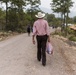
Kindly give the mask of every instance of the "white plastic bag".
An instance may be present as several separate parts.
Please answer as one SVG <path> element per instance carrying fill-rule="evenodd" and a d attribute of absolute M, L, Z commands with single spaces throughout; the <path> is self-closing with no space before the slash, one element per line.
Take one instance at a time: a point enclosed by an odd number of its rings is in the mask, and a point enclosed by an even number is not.
<path fill-rule="evenodd" d="M 46 47 L 46 51 L 48 54 L 52 54 L 53 52 L 53 47 L 50 42 L 47 42 Z"/>

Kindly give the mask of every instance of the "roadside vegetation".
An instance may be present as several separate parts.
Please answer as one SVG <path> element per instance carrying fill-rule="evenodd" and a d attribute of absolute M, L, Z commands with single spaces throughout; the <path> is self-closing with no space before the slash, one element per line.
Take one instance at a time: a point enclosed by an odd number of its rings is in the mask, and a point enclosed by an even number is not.
<path fill-rule="evenodd" d="M 72 41 L 76 41 L 76 28 L 75 30 L 70 28 L 69 24 L 75 25 L 76 23 L 76 16 L 72 18 L 69 17 L 70 9 L 72 6 L 73 8 L 73 4 L 72 0 L 52 0 L 51 4 L 52 8 L 52 10 L 56 13 L 60 13 L 61 17 L 60 20 L 61 22 L 59 27 L 61 28 L 61 31 L 57 32 L 56 30 L 55 34 L 59 34 L 61 36 L 67 37 L 68 39 Z M 57 22 L 56 21 L 56 23 L 57 23 Z M 59 24 L 58 23 L 58 25 L 59 25 Z M 56 26 L 57 26 L 57 25 L 56 24 Z"/>
<path fill-rule="evenodd" d="M 76 42 L 76 31 L 71 29 L 68 27 L 67 33 L 68 32 L 67 36 L 65 36 L 65 32 L 61 32 L 61 30 L 57 29 L 55 31 L 52 35 L 59 35 L 61 38 L 61 36 L 68 39 L 68 40 Z"/>
<path fill-rule="evenodd" d="M 13 32 L 24 33 L 26 32 L 27 25 L 30 25 L 32 30 L 33 22 L 37 19 L 35 18 L 35 14 L 40 11 L 43 12 L 40 8 L 39 9 L 39 5 L 41 4 L 41 1 L 39 0 L 0 0 L 0 5 L 2 5 L 4 3 L 6 7 L 6 9 L 5 9 L 2 7 L 0 7 L 0 37 L 3 36 L 8 36 L 9 32 L 8 34 L 9 31 Z M 60 14 L 62 16 L 60 17 L 54 17 L 56 16 L 52 13 L 53 14 L 49 14 L 44 12 L 46 14 L 45 18 L 48 22 L 49 23 L 50 27 L 55 28 L 61 27 L 59 28 L 61 28 L 60 32 L 55 32 L 55 34 L 57 34 L 67 37 L 71 40 L 74 40 L 75 42 L 76 36 L 76 31 L 72 30 L 68 27 L 68 24 L 76 24 L 76 16 L 72 18 L 69 17 L 70 9 L 72 6 L 73 8 L 73 4 L 72 0 L 52 0 L 52 2 L 50 4 L 54 13 L 56 13 Z M 29 6 L 29 8 L 25 8 L 28 6 Z"/>

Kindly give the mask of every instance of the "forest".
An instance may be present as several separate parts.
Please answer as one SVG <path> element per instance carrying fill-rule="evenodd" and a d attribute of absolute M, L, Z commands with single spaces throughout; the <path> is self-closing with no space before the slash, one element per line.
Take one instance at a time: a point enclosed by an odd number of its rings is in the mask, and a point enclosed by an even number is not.
<path fill-rule="evenodd" d="M 22 32 L 26 32 L 26 29 L 27 25 L 30 25 L 32 29 L 32 27 L 34 22 L 37 18 L 36 19 L 35 14 L 40 11 L 46 14 L 45 18 L 48 22 L 50 27 L 51 26 L 54 28 L 61 27 L 61 31 L 65 33 L 66 36 L 70 31 L 71 33 L 71 29 L 69 32 L 68 29 L 69 31 L 68 27 L 68 24 L 76 24 L 76 16 L 72 17 L 73 18 L 69 17 L 70 9 L 72 6 L 73 8 L 73 3 L 75 3 L 71 1 L 73 0 L 54 0 L 50 1 L 50 8 L 52 8 L 53 12 L 54 12 L 61 15 L 61 17 L 55 17 L 55 15 L 53 13 L 51 14 L 46 13 L 40 9 L 39 5 L 41 5 L 41 1 L 39 0 L 0 0 L 0 5 L 5 4 L 5 8 L 6 6 L 5 11 L 1 6 L 0 9 L 0 31 L 10 31 L 15 32 L 15 31 L 20 33 Z M 29 6 L 29 8 L 26 7 Z M 74 33 L 75 35 L 75 32 Z"/>

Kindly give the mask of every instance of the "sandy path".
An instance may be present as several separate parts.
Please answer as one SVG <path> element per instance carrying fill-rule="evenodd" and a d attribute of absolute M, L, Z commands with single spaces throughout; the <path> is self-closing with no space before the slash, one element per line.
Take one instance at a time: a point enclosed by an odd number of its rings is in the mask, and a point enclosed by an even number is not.
<path fill-rule="evenodd" d="M 54 54 L 52 55 L 48 55 L 47 53 L 47 63 L 45 67 L 42 66 L 41 62 L 38 62 L 36 58 L 36 45 L 33 45 L 32 43 L 32 39 L 31 41 L 32 37 L 31 36 L 29 37 L 28 38 L 27 34 L 20 34 L 22 35 L 18 35 L 7 40 L 0 42 L 0 75 L 75 75 L 76 72 L 75 71 L 76 69 L 73 64 L 71 64 L 73 66 L 70 66 L 70 64 L 68 66 L 68 63 L 67 65 L 69 59 L 70 59 L 72 58 L 68 58 L 64 52 L 66 52 L 61 50 L 63 49 L 65 50 L 67 48 L 69 47 L 64 47 L 65 46 L 64 41 L 63 43 L 61 40 L 54 38 L 51 37 L 51 39 L 54 49 Z M 64 45 L 62 48 L 61 44 L 64 44 Z M 75 70 L 72 69 L 74 68 Z M 59 46 L 58 44 L 59 42 Z M 69 66 L 71 67 L 67 67 Z"/>

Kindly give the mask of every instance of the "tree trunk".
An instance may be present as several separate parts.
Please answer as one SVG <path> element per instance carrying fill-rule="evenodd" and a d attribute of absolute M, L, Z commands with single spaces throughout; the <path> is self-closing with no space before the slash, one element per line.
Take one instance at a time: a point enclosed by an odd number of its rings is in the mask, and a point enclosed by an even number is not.
<path fill-rule="evenodd" d="M 6 31 L 7 29 L 7 8 L 8 6 L 6 1 L 6 3 Z"/>
<path fill-rule="evenodd" d="M 67 29 L 68 25 L 68 13 L 67 11 L 66 22 L 66 33 L 65 31 L 66 35 L 66 37 L 68 33 Z"/>
<path fill-rule="evenodd" d="M 65 29 L 66 19 L 65 13 L 62 15 L 64 16 L 63 21 L 63 30 L 65 33 Z"/>
<path fill-rule="evenodd" d="M 63 32 L 63 13 L 61 13 L 61 32 Z"/>

